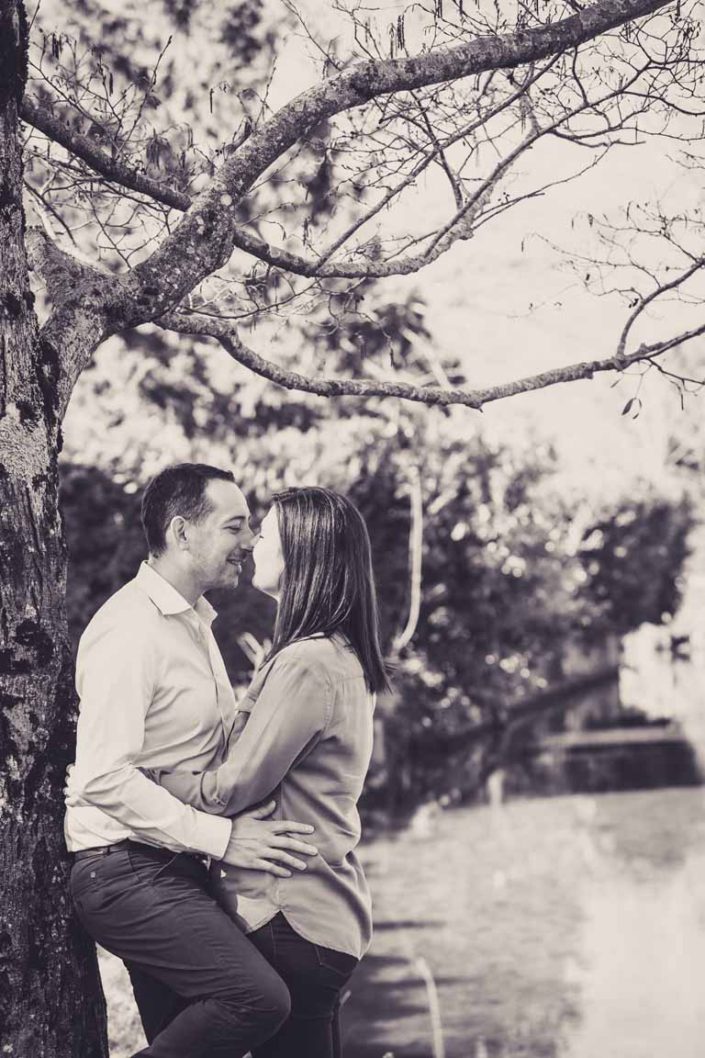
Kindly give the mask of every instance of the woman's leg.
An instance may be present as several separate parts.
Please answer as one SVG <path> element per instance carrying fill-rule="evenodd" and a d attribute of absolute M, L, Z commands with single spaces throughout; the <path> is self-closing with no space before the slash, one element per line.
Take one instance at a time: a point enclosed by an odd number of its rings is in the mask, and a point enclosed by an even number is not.
<path fill-rule="evenodd" d="M 340 1023 L 340 996 L 339 996 L 333 1013 L 332 1024 L 332 1054 L 333 1058 L 342 1058 L 342 1039 Z"/>
<path fill-rule="evenodd" d="M 248 936 L 274 968 L 287 985 L 291 998 L 291 1015 L 274 1037 L 253 1050 L 253 1058 L 338 1058 L 340 1053 L 334 1021 L 339 1003 L 340 992 L 347 982 L 358 961 L 355 957 L 316 945 L 299 936 L 280 913 L 265 926 Z"/>

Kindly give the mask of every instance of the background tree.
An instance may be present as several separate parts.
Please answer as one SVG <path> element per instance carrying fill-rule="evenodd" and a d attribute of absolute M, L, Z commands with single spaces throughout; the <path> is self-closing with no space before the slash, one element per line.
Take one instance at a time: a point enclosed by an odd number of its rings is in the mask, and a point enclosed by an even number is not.
<path fill-rule="evenodd" d="M 353 377 L 323 377 L 320 364 L 274 364 L 246 345 L 241 334 L 252 324 L 260 342 L 327 307 L 329 328 L 345 318 L 371 279 L 418 271 L 506 211 L 595 165 L 604 153 L 640 137 L 668 133 L 669 115 L 696 95 L 699 64 L 692 7 L 667 12 L 663 0 L 602 0 L 568 14 L 561 3 L 539 3 L 533 10 L 482 3 L 467 13 L 461 3 L 402 9 L 392 28 L 351 19 L 349 37 L 321 47 L 317 83 L 275 110 L 267 86 L 279 39 L 256 0 L 214 14 L 195 3 L 167 3 L 155 23 L 107 13 L 87 1 L 69 16 L 58 8 L 26 16 L 21 0 L 0 0 L 0 431 L 2 782 L 2 920 L 0 924 L 1 1018 L 11 1052 L 47 1056 L 104 1054 L 105 1034 L 93 956 L 69 925 L 60 822 L 64 766 L 71 755 L 73 696 L 64 602 L 66 556 L 58 509 L 58 465 L 62 420 L 76 380 L 104 339 L 151 322 L 171 331 L 214 338 L 236 360 L 266 379 L 323 396 L 405 397 L 424 404 L 480 408 L 487 401 L 655 358 L 703 330 L 699 323 L 647 345 L 633 346 L 631 324 L 611 355 L 480 390 L 451 385 L 442 364 L 400 380 L 390 372 Z M 205 84 L 180 88 L 187 62 L 202 58 L 204 32 L 228 51 L 228 64 L 214 60 Z M 539 150 L 554 137 L 566 143 L 565 171 L 542 175 Z M 38 226 L 26 226 L 22 181 L 37 218 Z M 427 182 L 433 208 L 419 208 L 421 179 Z M 642 293 L 636 308 L 643 319 L 655 299 Z M 175 28 L 172 58 L 162 28 Z M 30 262 L 43 287 L 30 288 Z"/>

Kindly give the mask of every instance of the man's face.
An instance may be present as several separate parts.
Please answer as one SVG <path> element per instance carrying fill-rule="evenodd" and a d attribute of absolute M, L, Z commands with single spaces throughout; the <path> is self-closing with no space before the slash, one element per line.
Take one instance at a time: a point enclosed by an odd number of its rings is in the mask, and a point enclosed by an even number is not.
<path fill-rule="evenodd" d="M 250 512 L 246 499 L 236 484 L 225 480 L 215 479 L 208 482 L 205 491 L 212 510 L 199 521 L 188 523 L 189 553 L 202 591 L 226 587 L 233 588 L 237 586 L 245 559 L 252 550 L 256 537 L 250 527 Z"/>

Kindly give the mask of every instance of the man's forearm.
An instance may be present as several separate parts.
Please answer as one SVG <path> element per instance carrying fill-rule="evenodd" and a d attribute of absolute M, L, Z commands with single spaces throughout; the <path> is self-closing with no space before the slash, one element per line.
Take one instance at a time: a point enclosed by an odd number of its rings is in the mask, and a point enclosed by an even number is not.
<path fill-rule="evenodd" d="M 133 765 L 124 765 L 118 770 L 83 776 L 77 768 L 69 782 L 67 802 L 69 807 L 90 806 L 97 808 L 124 826 L 139 840 L 178 851 L 200 852 L 220 859 L 229 841 L 231 829 L 229 821 L 199 811 L 181 802 L 166 790 L 154 784 Z"/>

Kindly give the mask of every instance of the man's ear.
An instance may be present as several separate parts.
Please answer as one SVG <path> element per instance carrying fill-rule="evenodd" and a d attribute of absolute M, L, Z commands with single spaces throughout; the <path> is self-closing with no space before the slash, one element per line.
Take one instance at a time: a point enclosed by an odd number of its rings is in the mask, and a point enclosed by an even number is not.
<path fill-rule="evenodd" d="M 169 524 L 168 530 L 168 534 L 171 535 L 177 547 L 181 550 L 189 550 L 188 527 L 188 522 L 181 516 L 174 516 Z"/>

